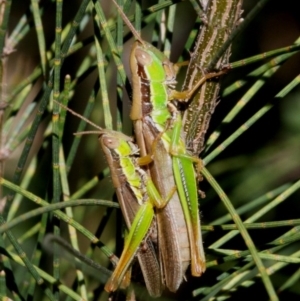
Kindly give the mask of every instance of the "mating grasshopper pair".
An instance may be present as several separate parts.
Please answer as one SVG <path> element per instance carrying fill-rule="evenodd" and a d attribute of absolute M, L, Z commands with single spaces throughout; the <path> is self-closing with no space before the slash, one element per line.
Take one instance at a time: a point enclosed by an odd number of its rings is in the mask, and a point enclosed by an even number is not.
<path fill-rule="evenodd" d="M 134 123 L 135 134 L 141 158 L 137 160 L 127 138 L 120 138 L 117 133 L 108 139 L 115 142 L 114 147 L 109 147 L 102 138 L 102 146 L 109 161 L 114 183 L 127 225 L 131 225 L 129 234 L 119 263 L 105 287 L 106 291 L 114 291 L 120 286 L 126 271 L 134 256 L 137 252 L 149 292 L 153 296 L 159 296 L 164 285 L 171 291 L 176 292 L 183 279 L 187 268 L 190 263 L 192 276 L 200 276 L 205 270 L 205 257 L 202 242 L 198 203 L 198 183 L 201 161 L 187 153 L 184 141 L 181 136 L 181 117 L 175 106 L 171 101 L 175 99 L 188 99 L 203 82 L 209 78 L 219 76 L 222 72 L 205 76 L 189 91 L 180 92 L 173 90 L 176 74 L 175 67 L 164 54 L 150 44 L 142 40 L 117 4 L 113 0 L 124 20 L 135 36 L 136 40 L 132 49 L 130 60 L 133 90 L 133 103 L 130 116 Z M 154 214 L 156 219 L 158 239 L 158 252 L 151 261 L 154 267 L 143 270 L 143 251 L 136 251 L 149 230 Z M 147 280 L 157 274 L 157 263 L 159 263 L 160 274 L 153 288 Z M 126 153 L 127 164 L 122 165 L 125 153 L 120 151 L 122 145 L 131 148 L 132 153 Z M 123 206 L 126 196 L 133 203 L 139 204 L 137 209 L 132 209 L 132 204 Z M 116 161 L 122 175 L 116 176 L 116 166 L 111 163 Z M 139 164 L 145 165 L 149 163 L 145 173 L 140 169 Z M 148 247 L 152 244 L 150 237 L 147 237 Z M 129 173 L 128 164 L 133 169 Z M 123 185 L 119 180 L 123 175 Z M 118 190 L 121 185 L 124 189 Z M 130 195 L 127 194 L 130 186 Z"/>
<path fill-rule="evenodd" d="M 142 40 L 117 4 L 113 0 L 124 20 L 137 39 L 132 49 L 130 61 L 133 89 L 133 103 L 130 116 L 134 123 L 137 146 L 133 143 L 132 139 L 120 133 L 106 130 L 100 131 L 100 142 L 107 159 L 118 198 L 126 223 L 130 231 L 125 241 L 124 249 L 119 262 L 111 277 L 106 284 L 105 289 L 109 292 L 115 291 L 119 286 L 126 286 L 124 276 L 137 253 L 149 294 L 153 296 L 161 295 L 163 288 L 167 287 L 171 292 L 176 292 L 184 278 L 187 268 L 191 263 L 191 271 L 193 276 L 200 276 L 205 270 L 205 257 L 202 242 L 198 203 L 198 183 L 201 161 L 187 153 L 184 140 L 181 136 L 181 117 L 171 100 L 178 99 L 188 99 L 203 82 L 209 78 L 217 76 L 223 73 L 208 74 L 196 84 L 191 91 L 178 92 L 172 89 L 176 83 L 176 68 L 164 54 L 150 44 Z M 157 247 L 148 232 L 151 227 L 158 237 Z M 140 245 L 145 240 L 143 250 L 139 250 Z M 148 165 L 145 170 L 139 166 Z"/>

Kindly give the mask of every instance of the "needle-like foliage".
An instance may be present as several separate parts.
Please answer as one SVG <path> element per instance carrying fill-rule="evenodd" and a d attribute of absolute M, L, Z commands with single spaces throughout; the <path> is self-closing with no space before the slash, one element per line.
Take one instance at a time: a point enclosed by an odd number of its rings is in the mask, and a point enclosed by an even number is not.
<path fill-rule="evenodd" d="M 112 1 L 36 1 L 7 1 L 0 1 L 0 219 L 0 297 L 4 300 L 108 300 L 108 295 L 103 289 L 113 267 L 123 247 L 123 227 L 120 210 L 115 198 L 109 171 L 95 135 L 72 135 L 86 130 L 86 124 L 68 113 L 58 103 L 73 109 L 103 128 L 114 129 L 133 136 L 132 123 L 129 117 L 131 92 L 128 65 L 132 37 Z M 200 198 L 202 231 L 208 270 L 199 279 L 188 275 L 177 294 L 165 294 L 157 300 L 296 300 L 300 298 L 299 278 L 300 214 L 299 204 L 300 172 L 299 153 L 300 114 L 299 21 L 295 1 L 252 1 L 225 0 L 201 1 L 118 1 L 137 31 L 141 30 L 143 38 L 162 50 L 174 62 L 190 61 L 189 67 L 179 69 L 177 90 L 188 89 L 204 73 L 214 70 L 227 69 L 227 74 L 204 84 L 182 109 L 184 125 L 182 133 L 189 151 L 204 160 L 203 181 L 198 184 L 207 197 Z M 139 270 L 136 266 L 132 271 L 133 292 L 138 300 L 150 300 Z"/>

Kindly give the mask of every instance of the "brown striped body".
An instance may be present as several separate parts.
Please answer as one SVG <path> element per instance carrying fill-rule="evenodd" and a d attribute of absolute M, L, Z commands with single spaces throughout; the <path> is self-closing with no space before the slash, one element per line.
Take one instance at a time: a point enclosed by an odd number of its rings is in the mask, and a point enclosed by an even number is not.
<path fill-rule="evenodd" d="M 127 141 L 132 148 L 132 156 L 134 161 L 134 156 L 138 156 L 138 150 L 135 144 L 132 143 L 132 139 L 120 133 L 111 131 L 106 131 L 99 138 L 101 146 L 106 158 L 111 172 L 111 176 L 116 192 L 118 200 L 127 228 L 130 229 L 137 212 L 140 206 L 134 191 L 125 176 L 121 166 L 119 158 L 115 156 L 111 149 L 107 147 L 107 143 L 106 139 L 115 136 Z M 142 271 L 148 292 L 153 297 L 157 297 L 161 295 L 163 288 L 160 267 L 155 248 L 151 239 L 147 238 L 143 243 L 143 247 L 137 253 L 138 260 Z M 141 187 L 141 193 L 147 193 L 143 191 L 143 187 Z M 136 166 L 137 173 L 140 167 Z"/>

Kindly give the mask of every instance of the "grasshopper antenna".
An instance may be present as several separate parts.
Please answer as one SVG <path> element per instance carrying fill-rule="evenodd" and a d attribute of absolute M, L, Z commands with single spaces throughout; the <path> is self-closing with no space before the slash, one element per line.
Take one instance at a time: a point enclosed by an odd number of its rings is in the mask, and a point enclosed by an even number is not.
<path fill-rule="evenodd" d="M 112 0 L 112 1 L 117 8 L 123 20 L 126 24 L 127 26 L 130 30 L 136 39 L 137 40 L 142 44 L 144 44 L 144 42 L 141 37 L 137 30 L 135 29 L 121 8 L 117 3 L 115 0 Z"/>
<path fill-rule="evenodd" d="M 104 130 L 96 124 L 92 122 L 83 116 L 77 113 L 66 106 L 62 104 L 55 100 L 52 100 L 61 107 L 69 112 L 73 115 L 79 118 L 92 126 L 97 129 L 101 132 Z M 87 133 L 89 132 L 85 132 L 83 133 Z M 95 133 L 95 131 L 92 132 Z M 99 133 L 98 131 L 97 133 Z M 76 134 L 78 134 L 77 132 Z M 80 134 L 82 134 L 81 132 Z"/>

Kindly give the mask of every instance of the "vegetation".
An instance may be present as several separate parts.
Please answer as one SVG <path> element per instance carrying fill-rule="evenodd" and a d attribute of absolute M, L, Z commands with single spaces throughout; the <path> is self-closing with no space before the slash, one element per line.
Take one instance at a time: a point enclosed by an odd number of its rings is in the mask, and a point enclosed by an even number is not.
<path fill-rule="evenodd" d="M 113 4 L 108 1 L 7 1 L 0 1 L 0 48 L 1 52 L 0 85 L 0 180 L 1 184 L 0 247 L 0 296 L 4 300 L 108 300 L 108 294 L 102 290 L 112 268 L 108 260 L 120 255 L 123 245 L 123 226 L 108 168 L 95 135 L 73 135 L 73 133 L 94 129 L 65 111 L 57 102 L 61 102 L 102 127 L 117 130 L 133 136 L 132 123 L 129 117 L 131 92 L 128 66 L 130 48 L 133 40 Z M 223 68 L 229 71 L 220 81 L 212 81 L 212 96 L 204 98 L 215 112 L 205 125 L 205 140 L 198 140 L 197 146 L 193 147 L 195 123 L 204 114 L 196 113 L 198 93 L 192 103 L 193 122 L 185 124 L 189 149 L 204 160 L 203 178 L 199 188 L 207 194 L 200 202 L 202 229 L 208 270 L 200 279 L 188 275 L 177 294 L 166 294 L 156 300 L 239 300 L 243 299 L 274 300 L 298 300 L 300 295 L 299 278 L 299 188 L 300 184 L 299 151 L 300 106 L 299 73 L 299 21 L 295 1 L 244 1 L 242 6 L 245 23 L 253 8 L 261 9 L 249 19 L 249 25 L 234 38 L 231 50 L 224 49 L 222 59 L 216 64 L 213 60 L 224 43 L 218 44 L 212 53 L 200 49 L 202 44 L 194 48 L 202 17 L 198 4 L 191 1 L 172 1 L 144 1 L 142 7 L 127 0 L 124 10 L 136 28 L 143 28 L 143 37 L 168 54 L 173 62 L 190 60 L 190 53 L 205 55 L 205 65 L 199 65 L 199 59 L 192 55 L 189 71 L 182 67 L 178 76 L 178 90 L 190 85 L 190 74 L 196 70 L 206 71 Z M 137 266 L 131 271 L 138 300 L 149 300 Z M 64 242 L 68 242 L 76 250 L 97 262 L 91 268 L 82 257 L 75 259 Z M 241 22 L 232 22 L 224 32 L 226 39 Z M 214 32 L 221 30 L 216 16 Z M 221 82 L 221 89 L 217 98 L 214 91 L 218 90 Z M 124 296 L 122 291 L 116 298 Z"/>

